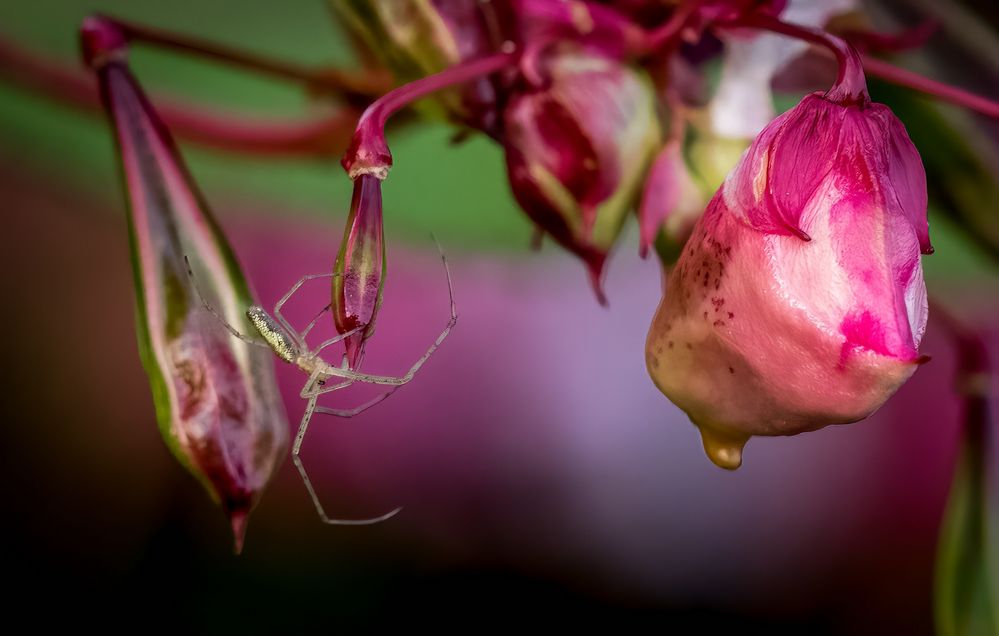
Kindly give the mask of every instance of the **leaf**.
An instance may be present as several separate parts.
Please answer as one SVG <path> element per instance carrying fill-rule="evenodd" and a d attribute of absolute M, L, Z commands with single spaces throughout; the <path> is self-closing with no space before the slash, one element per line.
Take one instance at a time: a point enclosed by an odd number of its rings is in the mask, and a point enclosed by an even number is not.
<path fill-rule="evenodd" d="M 937 562 L 935 611 L 938 634 L 942 636 L 994 636 L 999 633 L 999 507 L 997 482 L 996 443 L 986 390 L 981 394 L 968 396 L 965 405 L 966 430 L 941 532 Z"/>

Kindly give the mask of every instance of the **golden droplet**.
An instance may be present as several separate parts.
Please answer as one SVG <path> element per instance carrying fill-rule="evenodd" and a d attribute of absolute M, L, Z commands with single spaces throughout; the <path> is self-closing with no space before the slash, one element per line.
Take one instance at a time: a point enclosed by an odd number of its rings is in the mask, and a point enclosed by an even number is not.
<path fill-rule="evenodd" d="M 715 465 L 728 470 L 735 470 L 741 466 L 743 448 L 750 436 L 722 432 L 706 427 L 699 427 L 705 452 L 708 457 Z"/>

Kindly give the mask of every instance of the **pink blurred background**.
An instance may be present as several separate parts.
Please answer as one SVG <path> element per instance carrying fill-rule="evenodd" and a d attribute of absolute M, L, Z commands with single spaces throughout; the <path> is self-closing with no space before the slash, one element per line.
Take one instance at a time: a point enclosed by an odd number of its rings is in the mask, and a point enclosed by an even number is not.
<path fill-rule="evenodd" d="M 956 453 L 957 405 L 950 388 L 954 359 L 944 336 L 932 323 L 923 349 L 934 358 L 871 420 L 790 438 L 753 439 L 739 472 L 723 472 L 705 459 L 694 427 L 653 386 L 642 367 L 644 334 L 659 296 L 658 264 L 634 257 L 634 236 L 625 241 L 609 268 L 609 310 L 596 305 L 577 261 L 550 246 L 540 253 L 475 254 L 447 244 L 460 316 L 452 335 L 416 379 L 383 404 L 352 420 L 316 417 L 304 456 L 329 512 L 342 516 L 368 516 L 404 504 L 399 517 L 372 528 L 332 528 L 321 525 L 289 461 L 251 518 L 244 557 L 232 558 L 224 517 L 169 454 L 156 429 L 148 385 L 136 355 L 124 217 L 98 208 L 122 205 L 58 187 L 7 164 L 0 172 L 7 221 L 2 256 L 8 358 L 3 476 L 8 530 L 30 576 L 49 591 L 77 597 L 95 581 L 154 609 L 159 587 L 186 591 L 174 617 L 220 620 L 224 625 L 298 625 L 327 616 L 390 623 L 395 612 L 491 613 L 511 602 L 578 619 L 655 617 L 660 626 L 748 626 L 815 633 L 929 633 L 935 541 Z M 391 232 L 386 302 L 365 365 L 378 372 L 401 373 L 419 356 L 447 321 L 447 295 L 441 264 L 431 246 L 410 247 Z M 281 210 L 260 211 L 249 201 L 225 200 L 216 207 L 263 302 L 270 305 L 303 273 L 328 271 L 338 233 L 332 224 L 282 220 Z M 324 304 L 325 285 L 317 284 L 290 303 L 289 316 L 300 325 Z M 302 412 L 299 372 L 276 361 L 292 424 Z M 365 399 L 359 391 L 334 394 L 330 403 L 347 406 Z M 982 316 L 996 316 L 995 295 L 977 300 Z M 282 606 L 263 609 L 271 596 Z"/>

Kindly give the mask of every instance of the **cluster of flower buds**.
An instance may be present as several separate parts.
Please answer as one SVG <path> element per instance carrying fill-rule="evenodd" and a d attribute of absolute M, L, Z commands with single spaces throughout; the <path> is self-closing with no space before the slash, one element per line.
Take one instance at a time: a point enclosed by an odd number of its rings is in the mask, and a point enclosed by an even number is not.
<path fill-rule="evenodd" d="M 81 27 L 83 58 L 97 75 L 106 111 L 115 133 L 127 191 L 128 218 L 137 307 L 137 329 L 141 358 L 149 378 L 160 431 L 172 452 L 204 485 L 230 518 L 237 552 L 242 548 L 247 518 L 284 456 L 288 443 L 288 426 L 268 351 L 233 338 L 213 312 L 217 311 L 229 324 L 249 327 L 243 311 L 255 302 L 232 251 L 193 182 L 167 130 L 127 67 L 125 38 L 114 24 L 101 18 L 88 18 Z"/>
<path fill-rule="evenodd" d="M 434 91 L 448 89 L 440 103 L 454 121 L 491 135 L 502 145 L 514 198 L 539 229 L 584 260 L 601 301 L 601 272 L 631 210 L 638 213 L 641 252 L 655 246 L 669 274 L 665 294 L 648 336 L 647 363 L 655 384 L 701 428 L 707 453 L 720 467 L 738 467 L 744 442 L 752 435 L 784 435 L 862 419 L 878 408 L 915 370 L 928 311 L 919 253 L 929 253 L 925 177 L 920 160 L 900 121 L 884 106 L 870 102 L 860 58 L 849 44 L 818 29 L 833 14 L 851 9 L 855 2 L 708 0 L 676 3 L 513 0 L 505 2 L 338 2 L 353 9 L 351 22 L 370 43 L 376 35 L 387 63 L 402 74 L 435 72 L 387 94 L 364 113 L 343 163 L 356 183 L 351 223 L 381 233 L 381 223 L 363 221 L 362 206 L 380 204 L 376 179 L 384 179 L 392 160 L 382 130 L 390 113 Z M 839 61 L 839 79 L 829 91 L 808 96 L 795 108 L 772 121 L 769 84 L 775 73 L 810 44 L 826 48 Z M 353 283 L 356 308 L 336 314 L 341 333 L 360 324 L 350 314 L 373 322 L 384 257 L 349 228 L 338 264 L 363 250 L 366 274 Z M 706 107 L 697 65 L 718 34 L 730 50 L 718 95 Z M 699 142 L 712 159 L 697 166 Z M 780 21 L 783 12 L 805 25 Z M 779 33 L 755 42 L 761 30 Z M 760 132 L 739 160 L 738 153 Z"/>
<path fill-rule="evenodd" d="M 632 209 L 638 212 L 643 255 L 656 243 L 662 257 L 674 259 L 706 202 L 747 142 L 743 140 L 715 139 L 715 133 L 687 135 L 688 119 L 705 119 L 692 86 L 702 84 L 697 64 L 704 55 L 682 45 L 703 38 L 710 24 L 737 23 L 749 16 L 777 16 L 786 2 L 739 0 L 684 2 L 672 7 L 650 2 L 609 3 L 578 0 L 452 0 L 444 3 L 419 0 L 332 0 L 332 4 L 355 36 L 406 84 L 372 106 L 382 117 L 365 114 L 343 162 L 352 179 L 363 173 L 384 179 L 392 160 L 382 132 L 387 114 L 434 92 L 436 109 L 457 124 L 493 137 L 503 147 L 511 189 L 518 204 L 541 232 L 584 260 L 599 300 L 605 300 L 600 282 L 606 261 Z M 724 84 L 726 94 L 738 95 L 754 91 L 755 102 L 769 99 L 769 79 L 736 77 L 730 71 Z M 835 10 L 806 8 L 800 17 L 817 23 L 829 17 Z M 482 65 L 476 74 L 462 70 L 503 53 L 509 54 L 500 65 Z M 775 67 L 794 51 L 762 49 Z M 711 111 L 732 111 L 732 98 L 713 100 Z M 683 151 L 695 141 L 712 148 L 707 152 Z M 687 164 L 704 157 L 699 171 Z M 724 123 L 714 128 L 724 131 L 732 127 Z M 747 113 L 747 119 L 758 120 L 759 114 Z"/>
<path fill-rule="evenodd" d="M 864 418 L 878 408 L 925 360 L 918 351 L 928 315 L 920 255 L 932 252 L 928 237 L 926 180 L 921 161 L 901 122 L 883 105 L 870 102 L 861 57 L 850 44 L 819 29 L 833 14 L 852 9 L 856 0 L 682 0 L 678 2 L 571 0 L 330 0 L 352 35 L 402 83 L 366 108 L 341 163 L 354 183 L 353 200 L 334 268 L 331 306 L 351 371 L 359 367 L 382 300 L 386 269 L 381 185 L 393 164 L 384 129 L 393 113 L 418 103 L 468 130 L 486 134 L 502 148 L 514 198 L 538 230 L 583 260 L 601 303 L 604 265 L 632 211 L 637 214 L 642 254 L 655 247 L 669 279 L 647 339 L 646 361 L 654 383 L 700 427 L 708 457 L 726 469 L 741 465 L 743 444 L 753 435 L 788 435 Z M 239 545 L 245 518 L 285 450 L 288 437 L 267 356 L 229 337 L 219 324 L 246 326 L 242 311 L 253 302 L 233 255 L 195 188 L 167 131 L 130 75 L 125 60 L 125 38 L 113 23 L 96 17 L 83 26 L 84 57 L 99 78 L 103 102 L 115 128 L 128 188 L 142 350 L 164 435 L 180 458 L 202 479 L 232 519 Z M 806 96 L 795 108 L 773 119 L 770 83 L 777 71 L 812 43 L 836 59 L 840 74 L 830 90 Z M 999 105 L 868 60 L 884 76 L 999 117 Z M 716 95 L 708 99 L 702 61 L 722 52 L 725 56 Z M 222 322 L 205 318 L 208 306 L 217 306 Z M 195 277 L 186 276 L 185 257 L 194 265 Z"/>
<path fill-rule="evenodd" d="M 436 75 L 409 84 L 391 99 L 394 109 L 436 90 L 439 104 L 455 122 L 495 138 L 504 148 L 511 187 L 517 201 L 537 227 L 585 261 L 599 297 L 604 298 L 599 283 L 606 257 L 618 238 L 628 214 L 634 209 L 650 164 L 663 142 L 656 88 L 649 74 L 627 56 L 641 48 L 640 30 L 625 17 L 596 3 L 524 1 L 483 3 L 472 0 L 448 2 L 428 13 L 431 4 L 415 0 L 334 3 L 350 25 L 402 78 L 436 71 Z M 371 114 L 382 106 L 380 99 L 363 118 L 343 164 L 354 179 L 363 173 L 384 178 L 392 161 L 380 129 L 385 123 Z M 484 51 L 500 57 L 500 64 L 483 66 L 476 74 L 462 71 L 485 58 Z"/>

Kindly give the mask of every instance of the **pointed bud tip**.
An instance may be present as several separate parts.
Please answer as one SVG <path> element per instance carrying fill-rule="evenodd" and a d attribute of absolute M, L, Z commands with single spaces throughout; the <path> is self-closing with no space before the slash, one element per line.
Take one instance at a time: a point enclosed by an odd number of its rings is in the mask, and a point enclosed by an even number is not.
<path fill-rule="evenodd" d="M 240 510 L 230 512 L 229 517 L 233 533 L 234 547 L 234 554 L 238 556 L 241 554 L 243 548 L 248 519 L 248 512 Z"/>
<path fill-rule="evenodd" d="M 359 367 L 362 359 L 364 348 L 364 330 L 345 339 L 344 343 L 346 356 L 348 361 L 349 368 L 356 371 Z"/>
<path fill-rule="evenodd" d="M 924 365 L 932 360 L 932 357 L 928 355 L 920 355 L 914 362 L 916 365 L 920 366 Z"/>
<path fill-rule="evenodd" d="M 602 307 L 609 307 L 609 302 L 603 289 L 603 285 L 602 281 L 604 261 L 602 257 L 599 261 L 588 261 L 587 265 L 590 281 L 598 302 Z"/>

